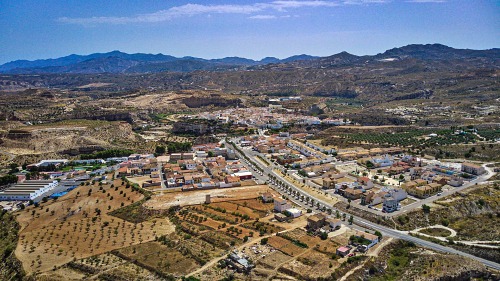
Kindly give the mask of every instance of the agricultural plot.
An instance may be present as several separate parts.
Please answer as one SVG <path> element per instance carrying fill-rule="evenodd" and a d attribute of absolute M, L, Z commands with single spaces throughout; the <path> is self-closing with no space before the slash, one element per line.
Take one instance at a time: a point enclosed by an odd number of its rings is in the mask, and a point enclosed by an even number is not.
<path fill-rule="evenodd" d="M 198 213 L 203 216 L 205 216 L 217 221 L 233 224 L 235 224 L 239 222 L 243 219 L 241 215 L 241 217 L 236 215 L 236 213 L 231 214 L 227 212 L 222 209 L 215 209 L 210 206 L 204 206 L 201 206 L 190 209 L 186 209 L 188 210 L 192 210 Z M 183 215 L 182 213 L 181 211 L 181 215 Z"/>
<path fill-rule="evenodd" d="M 331 259 L 325 255 L 314 251 L 311 251 L 297 258 L 297 259 L 287 263 L 284 263 L 279 269 L 279 271 L 291 276 L 298 278 L 302 280 L 313 278 L 319 278 L 326 277 L 330 276 L 335 269 L 340 266 L 339 262 Z"/>
<path fill-rule="evenodd" d="M 17 219 L 21 227 L 16 255 L 23 264 L 24 270 L 28 273 L 47 271 L 76 259 L 80 259 L 104 253 L 112 250 L 153 240 L 158 236 L 174 232 L 174 226 L 166 219 L 148 220 L 141 223 L 132 223 L 111 215 L 109 213 L 143 199 L 143 195 L 121 184 L 121 180 L 116 180 L 111 184 L 100 185 L 96 184 L 81 186 L 58 199 L 42 203 L 37 207 L 31 206 L 18 213 Z"/>
<path fill-rule="evenodd" d="M 150 242 L 136 245 L 117 250 L 117 255 L 128 260 L 133 260 L 140 266 L 162 274 L 167 274 L 184 275 L 194 270 L 199 267 L 196 261 L 187 255 L 177 250 L 167 246 L 165 246 L 158 242 Z"/>
<path fill-rule="evenodd" d="M 177 212 L 170 214 L 170 220 L 176 225 L 176 229 L 181 233 L 183 245 L 197 241 L 204 244 L 203 247 L 189 250 L 192 256 L 197 256 L 198 253 L 206 253 L 195 259 L 201 264 L 217 256 L 221 255 L 223 250 L 227 250 L 249 240 L 256 239 L 257 237 L 283 230 L 283 228 L 268 222 L 259 222 L 260 212 L 248 207 L 242 206 L 229 201 L 220 203 L 189 206 L 182 208 Z M 254 220 L 247 214 L 252 214 Z M 245 214 L 239 213 L 240 210 Z"/>
<path fill-rule="evenodd" d="M 268 238 L 268 244 L 274 248 L 279 250 L 285 246 L 290 243 L 290 241 L 281 237 L 277 236 L 273 236 Z"/>
<path fill-rule="evenodd" d="M 284 228 L 268 222 L 252 221 L 254 222 L 249 222 L 242 224 L 243 227 L 254 230 L 259 233 L 263 235 L 265 234 L 269 234 L 278 232 L 284 230 Z"/>
<path fill-rule="evenodd" d="M 268 244 L 278 250 L 290 256 L 294 256 L 298 255 L 302 253 L 307 249 L 303 248 L 296 245 L 291 241 L 281 237 L 277 236 L 273 236 L 268 239 Z"/>
<path fill-rule="evenodd" d="M 216 246 L 201 239 L 188 239 L 176 240 L 183 245 L 178 245 L 180 250 L 186 253 L 189 253 L 191 257 L 198 261 L 198 263 L 203 264 L 208 261 L 214 258 L 219 257 L 225 253 L 223 249 Z"/>
<path fill-rule="evenodd" d="M 218 231 L 210 231 L 212 232 L 203 233 L 199 238 L 207 242 L 216 247 L 226 250 L 230 249 L 231 247 L 236 245 L 241 244 L 241 240 L 237 239 L 234 238 L 222 232 Z"/>
<path fill-rule="evenodd" d="M 424 145 L 426 146 L 447 145 L 463 143 L 470 143 L 478 138 L 473 134 L 468 133 L 462 134 L 454 134 L 454 131 L 450 130 L 429 130 L 410 130 L 402 132 L 389 132 L 385 133 L 375 132 L 358 132 L 350 134 L 341 134 L 335 137 L 342 139 L 352 144 L 367 144 L 386 145 L 406 147 L 412 147 Z M 432 133 L 438 134 L 436 137 L 429 137 L 427 136 Z"/>
<path fill-rule="evenodd" d="M 257 211 L 260 211 L 265 213 L 270 212 L 274 209 L 274 204 L 272 203 L 264 203 L 259 199 L 246 199 L 248 200 L 243 200 L 233 201 L 233 203 L 238 205 L 247 207 Z"/>
<path fill-rule="evenodd" d="M 330 239 L 329 239 L 319 242 L 318 246 L 315 246 L 314 249 L 315 251 L 331 256 L 335 255 L 336 253 L 337 248 L 341 246 L 341 244 L 337 243 Z"/>
<path fill-rule="evenodd" d="M 290 257 L 286 255 L 279 251 L 276 251 L 258 260 L 257 265 L 258 267 L 262 266 L 263 268 L 270 269 L 274 269 L 279 266 L 283 263 L 291 259 Z"/>
<path fill-rule="evenodd" d="M 296 228 L 298 229 L 291 230 L 293 231 L 286 232 L 287 237 L 304 243 L 310 248 L 311 248 L 323 241 L 319 237 L 315 236 L 311 236 L 309 235 L 302 229 Z"/>
<path fill-rule="evenodd" d="M 290 242 L 279 250 L 290 256 L 296 256 L 301 254 L 307 250 L 307 249 L 300 247 L 296 245 L 292 242 Z"/>
<path fill-rule="evenodd" d="M 222 210 L 226 210 L 227 213 L 235 213 L 248 216 L 252 219 L 254 219 L 264 216 L 255 211 L 255 210 L 248 207 L 238 205 L 231 202 L 220 202 L 222 203 L 218 203 L 208 204 L 211 206 L 215 208 L 221 208 Z"/>
<path fill-rule="evenodd" d="M 500 130 L 478 130 L 478 132 L 477 133 L 482 137 L 489 141 L 493 141 L 497 139 L 500 139 Z"/>
<path fill-rule="evenodd" d="M 203 215 L 205 214 L 197 215 L 197 213 L 190 213 L 186 212 L 187 214 L 185 215 L 181 214 L 180 213 L 179 218 L 188 222 L 195 224 L 199 226 L 204 226 L 209 229 L 213 230 L 220 229 L 222 226 L 224 222 L 219 221 L 215 220 L 210 217 L 206 216 Z"/>
<path fill-rule="evenodd" d="M 71 262 L 61 267 L 49 272 L 36 276 L 40 280 L 52 280 L 56 281 L 77 280 L 87 279 L 116 280 L 150 280 L 159 279 L 159 276 L 149 271 L 130 262 L 110 253 L 103 254 Z"/>

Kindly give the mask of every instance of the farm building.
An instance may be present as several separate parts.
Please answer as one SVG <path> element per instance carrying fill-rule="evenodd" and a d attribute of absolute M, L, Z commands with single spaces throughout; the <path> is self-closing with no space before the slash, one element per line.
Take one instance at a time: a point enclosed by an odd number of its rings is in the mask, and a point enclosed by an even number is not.
<path fill-rule="evenodd" d="M 289 208 L 291 209 L 287 209 L 285 212 L 289 214 L 294 218 L 296 218 L 302 215 L 302 211 L 298 209 L 294 208 Z"/>

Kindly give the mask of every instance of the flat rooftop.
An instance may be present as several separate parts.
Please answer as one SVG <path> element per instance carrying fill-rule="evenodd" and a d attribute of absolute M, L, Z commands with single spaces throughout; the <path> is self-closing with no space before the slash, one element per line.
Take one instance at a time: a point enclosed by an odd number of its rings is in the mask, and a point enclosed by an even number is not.
<path fill-rule="evenodd" d="M 19 196 L 31 196 L 32 193 L 28 192 L 0 192 L 0 196 L 8 196 L 12 195 Z"/>
<path fill-rule="evenodd" d="M 6 190 L 38 190 L 42 189 L 40 187 L 28 186 L 16 186 L 12 187 Z"/>

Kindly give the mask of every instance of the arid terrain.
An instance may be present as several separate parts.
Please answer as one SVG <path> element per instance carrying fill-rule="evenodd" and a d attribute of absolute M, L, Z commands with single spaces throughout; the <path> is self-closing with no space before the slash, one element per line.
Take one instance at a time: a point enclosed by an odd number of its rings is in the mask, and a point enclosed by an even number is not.
<path fill-rule="evenodd" d="M 498 49 L 480 51 L 455 49 L 436 44 L 402 46 L 374 56 L 356 56 L 344 52 L 328 57 L 301 56 L 269 63 L 235 58 L 212 60 L 187 58 L 178 60 L 138 62 L 117 51 L 109 54 L 123 57 L 100 57 L 96 66 L 92 60 L 65 65 L 21 67 L 4 70 L 0 78 L 0 190 L 6 197 L 28 192 L 29 185 L 14 186 L 26 180 L 50 179 L 62 184 L 76 179 L 75 186 L 61 196 L 30 196 L 2 201 L 0 233 L 0 280 L 207 280 L 425 280 L 446 281 L 498 280 L 500 208 L 500 110 Z"/>
<path fill-rule="evenodd" d="M 71 192 L 59 200 L 51 200 L 36 207 L 28 208 L 18 214 L 17 219 L 20 225 L 19 240 L 16 255 L 23 263 L 24 268 L 27 273 L 44 272 L 58 267 L 76 259 L 86 258 L 108 252 L 122 247 L 154 240 L 157 236 L 169 234 L 174 231 L 174 227 L 168 220 L 154 221 L 145 221 L 138 224 L 131 223 L 116 217 L 109 215 L 109 213 L 119 208 L 141 200 L 143 195 L 121 184 L 121 180 L 115 180 L 112 184 L 98 185 L 98 184 L 82 186 Z"/>

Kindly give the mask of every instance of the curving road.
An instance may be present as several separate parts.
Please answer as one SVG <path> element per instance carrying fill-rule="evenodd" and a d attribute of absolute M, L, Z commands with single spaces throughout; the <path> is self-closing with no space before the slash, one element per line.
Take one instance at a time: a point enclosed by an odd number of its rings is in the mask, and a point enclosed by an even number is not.
<path fill-rule="evenodd" d="M 321 209 L 324 205 L 327 208 L 333 208 L 329 204 L 298 188 L 283 177 L 264 165 L 252 155 L 246 151 L 242 150 L 246 157 L 250 158 L 254 162 L 265 172 L 262 174 L 255 169 L 252 164 L 247 161 L 232 144 L 228 143 L 227 145 L 232 146 L 243 161 L 255 171 L 254 175 L 257 179 L 268 182 L 271 187 L 282 195 L 286 195 L 293 202 L 298 205 L 307 209 L 314 207 L 299 200 L 300 196 L 303 195 L 313 199 L 315 204 L 319 203 Z M 358 217 L 354 216 L 354 223 L 379 231 L 385 235 L 396 238 L 412 242 L 427 248 L 446 253 L 455 254 L 463 256 L 480 262 L 486 266 L 500 271 L 500 264 L 448 247 L 433 243 L 384 226 L 379 225 Z M 286 192 L 285 188 L 280 186 L 277 182 L 270 181 L 269 175 L 273 176 L 300 195 L 293 197 L 290 192 Z"/>

